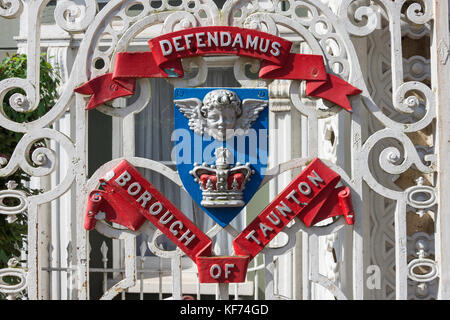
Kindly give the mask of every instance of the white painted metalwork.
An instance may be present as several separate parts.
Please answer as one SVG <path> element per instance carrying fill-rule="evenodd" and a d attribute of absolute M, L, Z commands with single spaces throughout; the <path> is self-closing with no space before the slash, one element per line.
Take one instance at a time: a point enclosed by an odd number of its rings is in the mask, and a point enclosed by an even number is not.
<path fill-rule="evenodd" d="M 0 101 L 12 88 L 22 88 L 26 94 L 15 94 L 7 103 L 18 112 L 29 112 L 37 107 L 39 100 L 39 53 L 46 49 L 54 65 L 58 65 L 63 80 L 58 101 L 45 116 L 32 122 L 16 123 L 0 112 L 0 126 L 24 134 L 10 159 L 0 158 L 0 176 L 5 177 L 22 168 L 44 192 L 28 196 L 11 185 L 0 192 L 0 214 L 7 214 L 14 224 L 14 215 L 26 211 L 28 215 L 28 251 L 26 267 L 13 262 L 0 272 L 0 279 L 8 275 L 20 278 L 17 285 L 0 284 L 0 291 L 13 300 L 21 291 L 30 299 L 90 299 L 90 276 L 102 273 L 102 299 L 126 298 L 126 293 L 156 293 L 161 300 L 167 292 L 171 299 L 180 299 L 188 293 L 200 299 L 203 294 L 214 294 L 219 300 L 246 295 L 261 298 L 258 289 L 265 271 L 265 299 L 308 299 L 327 298 L 350 299 L 412 299 L 449 298 L 450 236 L 448 219 L 449 169 L 447 164 L 449 116 L 446 106 L 449 100 L 449 34 L 447 1 L 427 0 L 406 1 L 376 0 L 288 0 L 282 1 L 228 0 L 221 9 L 211 0 L 110 0 L 99 10 L 95 0 L 76 1 L 58 0 L 54 11 L 55 25 L 41 26 L 41 15 L 50 0 L 9 0 L 0 6 L 0 16 L 9 19 L 20 18 L 23 23 L 18 42 L 20 50 L 28 55 L 27 79 L 7 79 L 0 82 Z M 146 108 L 152 108 L 150 80 L 139 80 L 137 94 L 131 99 L 118 99 L 97 109 L 106 117 L 111 117 L 113 125 L 113 159 L 94 170 L 88 164 L 88 142 L 92 141 L 88 131 L 88 112 L 84 110 L 87 100 L 72 90 L 88 80 L 112 70 L 116 54 L 128 50 L 145 50 L 147 40 L 160 34 L 190 27 L 226 25 L 258 29 L 294 41 L 294 51 L 324 55 L 328 70 L 364 91 L 351 99 L 353 111 L 351 115 L 323 100 L 306 97 L 304 84 L 299 81 L 253 79 L 259 68 L 258 61 L 240 57 L 217 58 L 199 57 L 184 60 L 183 65 L 190 78 L 164 80 L 174 87 L 195 87 L 205 84 L 210 68 L 231 68 L 237 82 L 244 87 L 268 87 L 270 95 L 270 169 L 264 183 L 268 183 L 269 198 L 259 195 L 267 203 L 281 191 L 311 158 L 319 156 L 334 170 L 342 175 L 343 182 L 351 187 L 356 220 L 353 229 L 340 220 L 307 229 L 297 219 L 267 247 L 249 270 L 248 282 L 236 285 L 221 284 L 214 287 L 199 284 L 195 267 L 178 249 L 166 250 L 159 245 L 162 234 L 147 222 L 137 233 L 99 222 L 95 231 L 113 240 L 111 249 L 105 242 L 99 250 L 89 250 L 89 236 L 82 227 L 88 192 L 97 186 L 98 179 L 123 157 L 138 168 L 150 170 L 167 178 L 174 188 L 183 188 L 177 173 L 169 163 L 136 156 L 136 115 Z M 231 225 L 224 229 L 215 224 L 207 233 L 213 240 L 220 234 L 236 235 L 240 231 Z M 29 154 L 31 143 L 45 138 L 52 143 Z M 183 192 L 180 205 L 195 215 L 190 201 Z M 2 201 L 7 197 L 19 198 L 20 205 L 8 208 Z M 380 286 L 368 285 L 375 275 L 371 270 L 381 270 Z M 100 256 L 102 268 L 89 267 L 94 255 Z M 113 268 L 107 267 L 111 251 L 114 259 Z M 215 253 L 225 250 L 221 245 L 215 245 Z M 136 237 L 143 239 L 137 246 Z"/>

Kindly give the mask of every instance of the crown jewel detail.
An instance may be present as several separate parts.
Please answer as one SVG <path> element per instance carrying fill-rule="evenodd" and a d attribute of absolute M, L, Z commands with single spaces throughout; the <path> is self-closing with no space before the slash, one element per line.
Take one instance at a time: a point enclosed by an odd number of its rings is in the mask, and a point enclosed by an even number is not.
<path fill-rule="evenodd" d="M 243 192 L 246 182 L 250 181 L 250 176 L 256 172 L 251 169 L 251 165 L 248 163 L 244 165 L 238 163 L 233 167 L 230 166 L 231 162 L 230 158 L 231 153 L 227 148 L 221 147 L 215 150 L 216 161 L 214 165 L 208 165 L 204 162 L 202 165 L 194 164 L 194 168 L 189 172 L 194 178 L 199 185 L 203 196 L 201 205 L 205 207 L 241 207 L 245 205 L 243 198 Z"/>

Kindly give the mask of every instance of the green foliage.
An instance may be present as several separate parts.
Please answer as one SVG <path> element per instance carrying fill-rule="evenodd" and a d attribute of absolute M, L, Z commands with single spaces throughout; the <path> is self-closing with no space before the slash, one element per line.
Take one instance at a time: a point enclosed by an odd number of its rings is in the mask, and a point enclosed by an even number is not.
<path fill-rule="evenodd" d="M 46 60 L 44 54 L 40 58 L 40 101 L 36 110 L 28 113 L 23 113 L 17 112 L 9 106 L 9 98 L 15 93 L 24 93 L 22 89 L 13 89 L 8 92 L 3 100 L 3 111 L 8 118 L 16 122 L 20 123 L 33 121 L 44 115 L 55 104 L 57 97 L 57 88 L 60 82 L 59 77 L 53 68 Z M 0 215 L 0 268 L 5 268 L 9 259 L 15 256 L 20 256 L 20 250 L 26 240 L 27 228 L 27 218 L 26 213 L 17 215 L 17 220 L 13 223 L 8 223 L 5 215 Z M 26 78 L 27 68 L 27 57 L 23 54 L 15 54 L 4 59 L 0 64 L 0 81 L 9 78 Z M 13 153 L 16 146 L 22 137 L 22 133 L 13 132 L 1 127 L 0 128 L 0 156 L 9 159 Z M 5 189 L 7 181 L 14 180 L 18 185 L 17 189 L 22 190 L 30 194 L 36 194 L 40 190 L 30 190 L 23 185 L 23 181 L 29 181 L 30 177 L 26 173 L 19 169 L 13 175 L 0 178 L 0 189 Z M 14 206 L 17 200 L 12 198 L 3 200 L 5 205 Z M 38 141 L 32 147 L 30 152 L 40 146 L 45 146 L 45 141 Z"/>

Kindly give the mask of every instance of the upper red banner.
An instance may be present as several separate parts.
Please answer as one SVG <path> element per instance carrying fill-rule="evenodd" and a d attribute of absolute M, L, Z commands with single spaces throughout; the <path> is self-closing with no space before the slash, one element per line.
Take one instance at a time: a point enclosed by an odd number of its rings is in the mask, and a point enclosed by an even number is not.
<path fill-rule="evenodd" d="M 349 111 L 352 110 L 348 97 L 362 92 L 337 76 L 327 74 L 322 56 L 291 53 L 292 42 L 270 34 L 251 29 L 225 26 L 206 27 L 190 28 L 162 35 L 149 41 L 150 51 L 133 53 L 123 52 L 117 54 L 114 72 L 97 77 L 75 89 L 75 92 L 92 96 L 86 109 L 92 109 L 106 102 L 116 98 L 134 94 L 136 78 L 155 78 L 184 77 L 181 59 L 196 56 L 221 55 L 231 55 L 244 56 L 258 59 L 262 61 L 259 77 L 269 79 L 306 80 L 306 91 L 307 95 L 325 99 L 337 104 Z"/>

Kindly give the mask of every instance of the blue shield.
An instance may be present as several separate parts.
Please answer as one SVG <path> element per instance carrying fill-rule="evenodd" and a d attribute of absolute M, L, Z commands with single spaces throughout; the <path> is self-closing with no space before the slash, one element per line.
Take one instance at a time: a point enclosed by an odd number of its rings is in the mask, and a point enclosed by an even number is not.
<path fill-rule="evenodd" d="M 264 177 L 268 158 L 268 91 L 264 88 L 176 88 L 174 92 L 174 106 L 175 130 L 173 136 L 175 143 L 173 155 L 176 161 L 178 172 L 185 188 L 197 204 L 213 219 L 223 227 L 229 224 L 242 210 L 259 188 Z"/>

